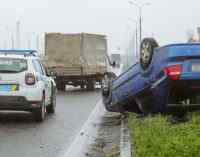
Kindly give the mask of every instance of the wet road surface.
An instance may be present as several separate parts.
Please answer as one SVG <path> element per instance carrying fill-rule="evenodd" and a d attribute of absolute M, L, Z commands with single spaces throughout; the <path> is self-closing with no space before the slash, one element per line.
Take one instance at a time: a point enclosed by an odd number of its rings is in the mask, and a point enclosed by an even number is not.
<path fill-rule="evenodd" d="M 81 91 L 77 89 L 71 89 L 64 92 L 59 92 L 57 96 L 57 106 L 55 115 L 48 115 L 43 123 L 35 123 L 30 113 L 16 112 L 12 113 L 4 112 L 0 112 L 0 157 L 53 157 L 62 156 L 69 146 L 81 128 L 91 112 L 101 97 L 100 95 L 100 91 L 90 92 L 85 91 Z"/>

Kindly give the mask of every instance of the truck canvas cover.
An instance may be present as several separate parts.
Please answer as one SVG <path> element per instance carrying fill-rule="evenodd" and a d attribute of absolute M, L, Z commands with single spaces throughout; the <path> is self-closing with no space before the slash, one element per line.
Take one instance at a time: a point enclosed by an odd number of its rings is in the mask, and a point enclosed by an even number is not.
<path fill-rule="evenodd" d="M 53 33 L 49 33 L 45 35 L 45 63 L 48 68 L 56 70 L 57 74 L 62 75 L 90 75 L 98 73 L 104 73 L 106 70 L 106 66 L 107 44 L 106 37 L 102 35 L 98 35 L 82 33 L 78 34 L 67 34 Z"/>

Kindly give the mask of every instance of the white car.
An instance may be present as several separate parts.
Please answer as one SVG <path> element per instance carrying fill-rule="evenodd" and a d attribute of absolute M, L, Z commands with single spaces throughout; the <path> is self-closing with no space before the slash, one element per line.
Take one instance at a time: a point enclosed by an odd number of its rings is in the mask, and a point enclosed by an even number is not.
<path fill-rule="evenodd" d="M 27 50 L 0 50 L 0 110 L 9 110 L 24 111 L 28 111 L 32 112 L 36 121 L 43 121 L 45 118 L 46 112 L 51 113 L 55 113 L 56 99 L 56 85 L 53 79 L 47 75 L 43 66 L 39 58 L 35 55 L 37 51 Z"/>

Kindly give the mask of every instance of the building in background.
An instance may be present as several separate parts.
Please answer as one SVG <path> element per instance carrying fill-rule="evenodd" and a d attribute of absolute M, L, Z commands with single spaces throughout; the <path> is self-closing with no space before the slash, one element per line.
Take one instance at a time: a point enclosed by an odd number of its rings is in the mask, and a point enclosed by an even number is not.
<path fill-rule="evenodd" d="M 188 31 L 187 34 L 187 42 L 191 42 L 189 43 L 194 42 L 200 42 L 200 27 L 197 27 L 197 33 L 196 34 L 192 31 Z"/>

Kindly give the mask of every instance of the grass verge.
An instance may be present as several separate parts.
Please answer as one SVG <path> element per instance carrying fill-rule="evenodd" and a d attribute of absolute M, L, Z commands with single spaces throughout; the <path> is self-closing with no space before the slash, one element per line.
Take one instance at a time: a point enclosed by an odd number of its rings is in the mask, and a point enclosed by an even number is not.
<path fill-rule="evenodd" d="M 159 115 L 154 117 L 150 117 L 143 119 L 137 119 L 135 115 L 131 114 L 129 116 L 129 127 L 130 129 L 132 146 L 134 157 L 200 157 L 200 113 L 192 113 L 192 120 L 186 123 L 182 123 L 174 125 L 167 121 L 167 117 Z"/>
<path fill-rule="evenodd" d="M 108 153 L 107 153 L 105 157 L 120 157 L 120 153 L 119 146 L 115 145 L 111 148 L 113 149 Z"/>

